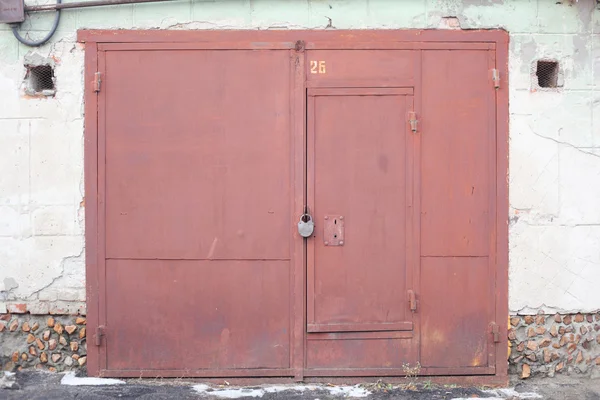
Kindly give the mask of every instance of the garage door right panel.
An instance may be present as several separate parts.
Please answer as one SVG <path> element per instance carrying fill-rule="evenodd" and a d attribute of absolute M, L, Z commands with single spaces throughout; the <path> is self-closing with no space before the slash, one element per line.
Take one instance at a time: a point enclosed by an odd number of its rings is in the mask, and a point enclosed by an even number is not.
<path fill-rule="evenodd" d="M 451 369 L 458 373 L 462 370 L 470 374 L 493 373 L 493 342 L 489 325 L 493 318 L 493 300 L 495 249 L 494 245 L 495 195 L 495 89 L 490 77 L 494 61 L 492 52 L 485 50 L 439 50 L 422 52 L 422 116 L 421 159 L 421 294 L 420 298 L 422 315 L 421 360 L 423 367 Z"/>

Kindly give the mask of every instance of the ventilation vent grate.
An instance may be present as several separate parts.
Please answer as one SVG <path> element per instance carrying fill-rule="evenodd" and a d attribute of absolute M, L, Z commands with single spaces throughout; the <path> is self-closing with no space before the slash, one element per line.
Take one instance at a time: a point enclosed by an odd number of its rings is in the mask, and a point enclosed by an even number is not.
<path fill-rule="evenodd" d="M 40 65 L 38 66 L 32 66 L 28 67 L 27 80 L 27 92 L 30 94 L 55 95 L 55 81 L 53 68 L 49 65 Z"/>
<path fill-rule="evenodd" d="M 536 74 L 539 87 L 544 88 L 558 88 L 559 66 L 557 61 L 537 60 Z"/>

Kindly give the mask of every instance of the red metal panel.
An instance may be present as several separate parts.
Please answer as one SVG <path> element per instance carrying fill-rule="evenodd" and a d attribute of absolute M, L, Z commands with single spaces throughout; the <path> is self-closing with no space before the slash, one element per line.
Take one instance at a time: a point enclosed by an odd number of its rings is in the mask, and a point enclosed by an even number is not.
<path fill-rule="evenodd" d="M 330 340 L 307 340 L 307 376 L 323 375 L 328 376 L 340 376 L 338 371 L 346 369 L 354 369 L 362 372 L 363 376 L 374 375 L 368 370 L 373 368 L 384 369 L 399 369 L 404 364 L 416 365 L 416 349 L 410 339 L 400 338 L 402 339 L 362 339 Z M 329 369 L 329 374 L 311 370 L 321 368 Z M 380 372 L 376 375 L 384 375 Z M 342 376 L 350 374 L 342 373 Z"/>
<path fill-rule="evenodd" d="M 169 370 L 173 369 L 214 370 L 213 376 L 220 376 L 217 370 L 252 368 L 289 368 L 289 261 L 271 261 L 125 260 L 108 260 L 107 265 L 107 327 L 108 369 L 128 369 Z"/>
<path fill-rule="evenodd" d="M 291 86 L 293 90 L 291 94 L 291 124 L 290 131 L 292 139 L 291 157 L 293 164 L 291 179 L 294 187 L 294 193 L 292 204 L 292 210 L 303 210 L 305 204 L 306 172 L 306 145 L 305 141 L 306 121 L 306 94 L 304 86 L 305 78 L 304 62 L 305 58 L 302 49 L 290 51 L 291 65 Z M 292 346 L 291 365 L 294 370 L 294 377 L 296 381 L 303 381 L 305 350 L 304 346 L 306 321 L 305 283 L 305 243 L 296 230 L 293 230 L 291 248 L 293 271 L 292 278 L 293 298 L 291 302 L 292 328 L 290 333 Z M 297 216 L 294 212 L 290 214 L 294 225 L 297 221 Z"/>
<path fill-rule="evenodd" d="M 99 302 L 98 313 L 98 328 L 102 328 L 106 326 L 106 231 L 106 139 L 105 141 L 106 133 L 106 106 L 107 100 L 106 91 L 102 92 L 98 92 L 98 119 L 97 123 L 98 129 L 98 134 L 97 141 L 98 147 L 97 151 L 98 169 L 98 190 L 97 194 L 98 220 L 99 224 L 98 228 L 97 247 L 97 270 L 99 297 L 103 300 Z M 99 369 L 102 370 L 106 368 L 107 362 L 107 355 L 104 337 L 98 337 L 98 333 L 91 330 L 95 337 L 95 343 L 100 343 L 99 352 Z M 97 68 L 101 76 L 106 76 L 106 53 L 99 51 Z M 95 91 L 95 84 L 92 85 Z"/>
<path fill-rule="evenodd" d="M 101 69 L 106 78 L 100 96 L 99 120 L 102 139 L 98 156 L 106 162 L 106 177 L 101 173 L 100 217 L 106 221 L 106 257 L 106 285 L 101 283 L 106 333 L 100 369 L 105 376 L 114 371 L 164 372 L 186 369 L 200 376 L 247 376 L 253 374 L 268 376 L 290 376 L 292 331 L 290 289 L 295 283 L 292 258 L 302 266 L 302 239 L 292 233 L 293 208 L 303 194 L 293 192 L 294 171 L 302 166 L 302 156 L 294 163 L 291 108 L 293 69 L 289 51 L 107 51 Z M 140 347 L 131 345 L 132 332 L 143 331 Z M 106 192 L 106 218 L 102 204 Z"/>
<path fill-rule="evenodd" d="M 345 323 L 307 324 L 307 332 L 361 332 L 384 331 L 395 331 L 412 330 L 413 326 L 412 322 L 406 322 L 388 323 L 377 322 L 373 323 Z"/>
<path fill-rule="evenodd" d="M 422 114 L 422 89 L 421 85 L 422 73 L 422 51 L 416 51 L 414 59 L 415 81 L 419 86 L 415 91 L 413 99 L 413 106 L 411 111 L 417 120 L 417 130 L 411 137 L 411 146 L 408 147 L 407 156 L 407 175 L 412 177 L 412 184 L 408 185 L 406 195 L 408 208 L 412 211 L 407 214 L 407 239 L 406 243 L 407 255 L 407 264 L 414 267 L 407 269 L 407 284 L 415 295 L 415 299 L 417 303 L 417 312 L 413 312 L 413 331 L 414 335 L 413 344 L 416 347 L 417 357 L 420 361 L 421 315 L 418 304 L 420 283 L 420 192 L 420 162 L 421 134 L 418 119 Z M 407 124 L 410 125 L 410 119 Z"/>
<path fill-rule="evenodd" d="M 105 377 L 142 378 L 202 378 L 203 382 L 212 382 L 216 385 L 223 385 L 223 378 L 227 378 L 227 382 L 233 385 L 247 386 L 251 384 L 262 383 L 260 384 L 275 383 L 292 383 L 291 377 L 294 372 L 290 369 L 283 369 L 247 368 L 245 369 L 223 369 L 219 370 L 195 369 L 183 369 L 161 370 L 146 369 L 110 370 L 100 370 L 100 376 Z"/>
<path fill-rule="evenodd" d="M 290 59 L 287 51 L 166 51 L 107 52 L 106 160 L 107 176 L 106 234 L 108 258 L 181 259 L 288 259 L 290 255 L 290 123 Z"/>
<path fill-rule="evenodd" d="M 493 149 L 495 141 L 494 131 L 490 129 L 490 122 L 496 118 L 493 112 L 494 90 L 489 80 L 490 69 L 488 51 L 454 51 L 423 51 L 423 76 L 422 83 L 423 99 L 421 167 L 421 254 L 425 256 L 487 256 L 491 250 L 489 246 L 493 211 L 490 207 L 490 193 L 494 193 L 494 181 L 490 182 L 490 169 L 495 163 L 489 156 L 489 149 Z"/>
<path fill-rule="evenodd" d="M 307 340 L 361 340 L 384 339 L 413 339 L 413 332 L 409 331 L 378 331 L 374 332 L 328 332 L 312 333 L 307 336 Z"/>
<path fill-rule="evenodd" d="M 502 30 L 458 30 L 456 31 L 427 29 L 429 30 L 327 30 L 266 30 L 262 31 L 256 30 L 190 30 L 186 31 L 162 30 L 78 30 L 78 42 L 130 43 L 166 43 L 213 42 L 254 42 L 259 49 L 263 42 L 294 42 L 301 40 L 309 44 L 313 42 L 339 42 L 343 43 L 360 42 L 426 42 L 425 47 L 431 42 L 453 42 L 453 48 L 461 48 L 462 42 L 483 42 L 508 43 L 509 36 L 507 32 Z"/>
<path fill-rule="evenodd" d="M 488 367 L 489 352 L 494 350 L 490 345 L 489 322 L 490 310 L 488 306 L 491 294 L 488 283 L 488 257 L 422 257 L 421 262 L 421 309 L 421 365 L 428 367 Z"/>
<path fill-rule="evenodd" d="M 509 214 L 508 173 L 509 163 L 508 159 L 509 149 L 509 95 L 508 46 L 508 34 L 505 33 L 505 39 L 498 43 L 494 61 L 500 77 L 500 86 L 496 91 L 496 174 L 495 178 L 496 186 L 496 249 L 494 271 L 496 277 L 494 294 L 495 304 L 495 322 L 499 325 L 500 341 L 496 346 L 496 376 L 508 377 L 508 365 L 505 358 L 508 345 L 508 339 L 504 332 L 508 331 L 507 321 L 509 313 L 508 304 L 508 226 Z"/>
<path fill-rule="evenodd" d="M 373 96 L 408 95 L 413 95 L 413 87 L 362 87 L 358 86 L 358 87 L 351 85 L 357 81 L 352 79 L 348 80 L 339 80 L 335 79 L 335 83 L 342 82 L 351 87 L 339 87 L 336 85 L 320 88 L 313 88 L 309 91 L 309 95 L 313 97 L 316 96 Z M 334 81 L 331 81 L 326 84 L 330 84 Z M 335 91 L 331 89 L 335 87 Z"/>
<path fill-rule="evenodd" d="M 490 78 L 493 65 L 489 51 L 423 51 L 422 88 L 421 181 L 421 254 L 428 257 L 422 258 L 420 286 L 421 316 L 421 360 L 425 367 L 486 367 L 495 365 L 495 349 L 488 333 L 490 322 L 495 321 L 494 304 L 496 238 L 495 139 L 495 90 Z M 464 256 L 457 259 L 449 256 Z"/>
<path fill-rule="evenodd" d="M 356 51 L 340 50 L 312 50 L 307 52 L 306 72 L 308 81 L 357 79 L 364 80 L 379 80 L 386 78 L 400 83 L 410 79 L 414 76 L 413 65 L 413 51 L 365 50 Z"/>
<path fill-rule="evenodd" d="M 397 352 L 404 361 L 415 362 L 422 351 L 424 375 L 489 374 L 506 377 L 505 336 L 497 347 L 488 342 L 487 364 L 477 351 L 449 365 L 433 356 L 449 352 L 431 341 L 427 332 L 438 328 L 450 336 L 451 319 L 468 322 L 473 314 L 472 337 L 453 339 L 464 346 L 481 343 L 477 332 L 494 319 L 505 333 L 507 308 L 507 88 L 507 33 L 496 31 L 313 31 L 241 32 L 80 31 L 79 39 L 87 42 L 86 78 L 96 73 L 93 52 L 107 50 L 109 69 L 104 68 L 103 53 L 98 54 L 98 69 L 107 76 L 99 96 L 97 129 L 93 93 L 86 92 L 86 229 L 88 296 L 92 302 L 99 287 L 98 318 L 88 301 L 90 327 L 109 323 L 99 354 L 89 349 L 89 373 L 107 376 L 293 376 L 303 379 L 305 365 L 309 376 L 402 375 L 401 364 L 387 364 L 386 351 Z M 305 87 L 365 88 L 358 96 L 354 89 L 326 90 L 322 97 L 374 97 L 373 89 L 413 86 L 419 130 L 405 146 L 405 175 L 415 184 L 405 186 L 406 224 L 405 258 L 408 266 L 419 267 L 419 247 L 422 254 L 482 256 L 457 265 L 448 258 L 433 268 L 424 257 L 423 277 L 408 267 L 401 292 L 406 318 L 385 325 L 413 323 L 414 331 L 325 332 L 306 334 L 305 307 L 307 299 L 310 319 L 315 277 L 314 243 L 322 239 L 319 225 L 314 238 L 308 240 L 308 282 L 304 281 L 302 241 L 293 228 L 304 203 L 302 134 L 305 117 Z M 183 349 L 179 343 L 163 348 L 160 370 L 147 367 L 160 356 L 132 356 L 138 365 L 131 369 L 114 341 L 114 332 L 140 331 L 139 322 L 154 319 L 135 292 L 145 292 L 157 308 L 181 321 L 190 301 L 225 301 L 224 314 L 207 314 L 202 321 L 211 323 L 224 316 L 244 326 L 235 330 L 251 332 L 247 338 L 218 348 L 218 363 L 209 355 L 195 361 L 186 356 L 185 371 L 173 358 Z M 170 278 L 170 270 L 189 272 L 188 264 L 212 267 L 225 264 L 239 266 L 230 275 L 245 279 L 248 285 L 260 285 L 263 279 L 249 273 L 262 271 L 277 282 L 247 304 L 229 292 L 244 291 L 211 273 L 215 283 L 198 294 L 177 295 L 171 304 L 161 289 Z M 487 195 L 461 207 L 459 192 L 437 197 L 441 212 L 430 201 L 433 185 L 457 177 L 435 171 L 433 160 L 438 157 L 444 167 L 460 164 L 460 156 L 449 160 L 435 150 L 458 143 L 463 157 L 479 168 L 482 154 L 491 162 L 480 170 L 487 180 Z M 463 247 L 432 239 L 442 218 L 457 212 L 460 217 L 488 214 L 487 223 L 471 230 L 457 224 L 469 244 Z M 365 285 L 339 284 L 365 302 L 347 308 L 360 317 L 352 326 L 364 327 L 375 321 L 362 318 L 378 308 L 367 303 L 377 297 L 368 276 Z M 262 315 L 271 315 L 262 332 L 258 326 L 245 326 L 243 317 L 234 317 L 240 307 L 257 307 L 263 305 Z M 481 283 L 472 290 L 479 308 L 465 300 L 465 289 L 434 283 L 440 276 L 459 281 L 471 278 Z M 308 160 L 308 204 L 318 215 L 320 190 L 313 192 L 322 173 Z M 333 72 L 326 60 L 324 73 L 311 75 L 310 59 L 304 60 L 304 47 L 311 54 L 336 54 Z M 499 106 L 493 103 L 494 92 L 484 94 L 481 79 L 495 65 L 500 70 L 501 86 L 495 93 Z M 247 220 L 264 220 L 260 206 L 274 199 L 274 214 L 287 214 L 279 223 L 255 227 Z M 272 352 L 256 356 L 250 350 L 262 339 L 286 346 L 286 358 Z M 483 111 L 492 117 L 443 136 L 444 129 L 472 120 L 463 115 Z M 396 113 L 378 113 L 367 106 L 362 115 L 374 114 L 376 122 L 394 128 Z M 120 206 L 137 208 L 138 202 L 142 210 L 122 232 Z M 362 138 L 338 136 L 341 146 L 356 145 L 379 151 L 378 143 L 363 145 Z M 109 258 L 168 258 L 179 261 L 111 260 L 105 274 L 105 237 Z M 394 54 L 411 54 L 410 66 L 393 68 Z M 416 290 L 417 312 L 408 312 L 406 288 Z M 245 212 L 224 219 L 217 211 L 246 206 Z M 497 114 L 498 145 L 480 132 L 492 132 Z M 135 326 L 124 319 L 139 309 L 144 316 Z M 205 277 L 200 268 L 185 280 L 198 283 Z M 214 243 L 215 235 L 228 239 L 220 254 Z M 213 346 L 216 336 L 202 335 L 194 340 Z M 411 219 L 412 214 L 434 216 L 422 233 L 420 226 L 428 217 Z M 97 157 L 108 162 L 94 165 L 96 128 L 99 138 Z M 439 77 L 449 63 L 454 74 L 446 81 Z M 337 157 L 335 146 L 329 142 L 322 154 Z M 254 158 L 228 157 L 247 148 Z M 89 201 L 94 195 L 94 170 L 98 179 L 98 201 Z M 322 148 L 309 140 L 309 158 Z M 163 265 L 163 272 L 147 275 L 154 265 Z M 118 304 L 131 302 L 134 310 L 121 310 Z M 241 358 L 221 355 L 237 348 Z M 320 327 L 336 327 L 332 322 L 313 321 Z M 341 113 L 352 122 L 360 112 Z M 287 332 L 281 335 L 270 329 L 273 323 Z M 321 214 L 345 215 L 342 210 L 328 210 Z M 345 175 L 333 167 L 328 178 Z M 472 182 L 468 172 L 458 186 Z M 444 309 L 447 297 L 458 304 Z M 145 347 L 162 350 L 150 339 Z M 214 208 L 205 215 L 198 204 Z M 472 82 L 452 86 L 452 79 Z M 425 336 L 419 347 L 420 322 Z M 313 125 L 316 116 L 308 112 L 309 125 Z M 383 181 L 376 173 L 370 184 Z M 283 195 L 261 197 L 266 191 Z M 110 126 L 116 117 L 123 126 Z M 363 50 L 373 57 L 357 57 Z M 113 54 L 125 54 L 124 63 Z M 206 171 L 211 169 L 213 180 L 207 179 Z M 245 201 L 248 193 L 258 201 Z M 284 297 L 284 305 L 271 305 Z M 304 300 L 305 283 L 310 297 Z M 144 265 L 128 272 L 130 265 Z M 167 310 L 168 304 L 184 306 Z M 148 155 L 158 162 L 143 161 Z M 213 136 L 193 133 L 211 131 Z M 155 292 L 162 293 L 160 306 Z M 167 328 L 155 332 L 167 335 Z M 150 53 L 169 56 L 150 57 Z M 421 77 L 421 52 L 424 66 Z M 477 317 L 486 308 L 486 316 Z"/>
<path fill-rule="evenodd" d="M 291 134 L 292 140 L 291 157 L 293 164 L 291 179 L 294 187 L 294 194 L 292 204 L 293 210 L 303 210 L 305 204 L 306 172 L 306 145 L 305 141 L 306 121 L 306 94 L 304 86 L 305 78 L 304 59 L 304 52 L 300 48 L 295 51 L 290 51 L 291 65 L 291 87 L 293 88 L 291 100 Z M 293 295 L 291 309 L 293 329 L 291 329 L 292 355 L 291 365 L 294 369 L 294 377 L 298 382 L 303 380 L 305 349 L 304 345 L 305 337 L 306 312 L 305 291 L 305 242 L 294 229 L 291 247 L 293 270 L 292 281 Z M 290 218 L 296 223 L 297 214 L 291 213 Z"/>
<path fill-rule="evenodd" d="M 467 49 L 495 49 L 495 43 L 475 42 L 446 43 L 442 42 L 413 42 L 409 41 L 405 42 L 389 41 L 355 42 L 332 42 L 320 41 L 318 42 L 310 42 L 306 44 L 306 49 L 311 50 L 414 50 L 425 49 L 432 50 Z"/>
<path fill-rule="evenodd" d="M 309 204 L 314 204 L 314 217 L 318 224 L 327 215 L 344 215 L 344 246 L 328 246 L 323 241 L 324 227 L 317 225 L 316 232 L 308 242 L 308 331 L 388 330 L 392 323 L 396 329 L 410 329 L 411 314 L 408 310 L 406 292 L 406 242 L 406 190 L 412 179 L 407 179 L 406 156 L 407 145 L 410 141 L 406 118 L 412 104 L 410 97 L 396 94 L 385 88 L 377 95 L 377 89 L 355 89 L 344 96 L 337 95 L 338 89 L 309 90 L 308 135 Z"/>
<path fill-rule="evenodd" d="M 328 42 L 320 41 L 316 42 L 305 43 L 305 49 L 312 50 L 416 50 L 420 49 L 439 50 L 469 49 L 478 50 L 492 50 L 496 48 L 495 43 L 481 42 L 408 42 L 386 41 L 360 42 Z M 250 42 L 246 41 L 230 42 L 155 42 L 151 43 L 145 42 L 129 43 L 125 46 L 121 43 L 100 43 L 97 48 L 101 51 L 158 50 L 169 50 L 230 49 L 240 50 L 255 49 L 261 50 L 272 49 L 293 49 L 297 48 L 297 42 Z"/>

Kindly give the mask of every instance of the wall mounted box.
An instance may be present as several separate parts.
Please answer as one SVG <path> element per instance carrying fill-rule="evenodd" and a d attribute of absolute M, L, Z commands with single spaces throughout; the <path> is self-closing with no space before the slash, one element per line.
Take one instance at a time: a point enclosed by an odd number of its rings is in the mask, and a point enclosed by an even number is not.
<path fill-rule="evenodd" d="M 0 0 L 0 23 L 19 23 L 25 20 L 24 8 L 24 4 L 23 0 Z"/>

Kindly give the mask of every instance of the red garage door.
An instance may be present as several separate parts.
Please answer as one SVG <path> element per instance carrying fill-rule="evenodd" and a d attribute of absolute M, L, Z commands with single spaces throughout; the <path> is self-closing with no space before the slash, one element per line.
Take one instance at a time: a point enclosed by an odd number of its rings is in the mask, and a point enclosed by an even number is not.
<path fill-rule="evenodd" d="M 504 75 L 505 34 L 496 32 L 419 32 L 380 32 L 356 33 L 351 41 L 344 32 L 189 33 L 91 32 L 80 33 L 86 44 L 86 196 L 98 199 L 87 207 L 88 323 L 95 339 L 88 348 L 90 373 L 108 376 L 160 376 L 249 377 L 405 376 L 405 366 L 417 367 L 421 375 L 492 375 L 505 378 L 506 264 L 506 89 L 497 78 Z M 300 235 L 298 221 L 310 221 L 315 229 L 304 226 Z"/>

